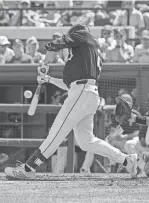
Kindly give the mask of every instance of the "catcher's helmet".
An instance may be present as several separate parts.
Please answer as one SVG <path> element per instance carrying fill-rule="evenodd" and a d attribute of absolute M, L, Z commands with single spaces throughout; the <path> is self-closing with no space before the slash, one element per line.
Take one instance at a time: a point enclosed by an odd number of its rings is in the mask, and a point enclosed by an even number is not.
<path fill-rule="evenodd" d="M 121 94 L 121 98 L 125 100 L 129 105 L 132 109 L 133 103 L 133 101 L 131 95 L 127 94 L 123 94 L 122 96 Z"/>
<path fill-rule="evenodd" d="M 85 25 L 81 24 L 77 24 L 73 26 L 69 29 L 68 34 L 70 34 L 76 31 L 82 30 L 86 30 L 86 31 L 90 32 L 89 28 Z"/>

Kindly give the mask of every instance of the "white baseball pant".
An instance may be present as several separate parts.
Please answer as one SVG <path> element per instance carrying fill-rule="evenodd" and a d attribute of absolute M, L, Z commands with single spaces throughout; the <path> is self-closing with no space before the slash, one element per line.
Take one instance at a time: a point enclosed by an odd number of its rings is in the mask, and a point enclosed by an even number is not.
<path fill-rule="evenodd" d="M 89 79 L 86 84 L 81 84 L 77 85 L 76 82 L 71 83 L 71 87 L 68 91 L 68 96 L 58 114 L 49 132 L 49 134 L 39 148 L 43 156 L 47 159 L 52 155 L 70 132 L 73 128 L 76 140 L 82 150 L 92 152 L 93 154 L 97 154 L 114 160 L 119 163 L 123 163 L 125 159 L 126 155 L 121 152 L 120 150 L 113 147 L 105 141 L 98 138 L 94 136 L 93 131 L 93 118 L 99 105 L 100 101 L 97 87 L 95 84 L 95 80 Z M 40 166 L 39 160 L 35 163 Z"/>
<path fill-rule="evenodd" d="M 93 163 L 94 159 L 94 154 L 90 152 L 86 152 L 84 160 L 81 168 L 85 170 L 90 170 L 91 167 Z"/>

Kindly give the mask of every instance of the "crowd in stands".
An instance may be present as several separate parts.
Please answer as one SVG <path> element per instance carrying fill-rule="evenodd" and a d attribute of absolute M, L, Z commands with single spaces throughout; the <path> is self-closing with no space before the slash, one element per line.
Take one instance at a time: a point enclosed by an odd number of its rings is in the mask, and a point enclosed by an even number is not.
<path fill-rule="evenodd" d="M 63 26 L 72 25 L 79 22 L 91 26 L 102 26 L 106 24 L 117 26 L 123 26 L 130 25 L 135 27 L 138 34 L 140 30 L 145 27 L 148 28 L 149 25 L 148 20 L 148 11 L 149 7 L 145 4 L 141 4 L 138 0 L 135 4 L 135 0 L 129 1 L 118 1 L 96 0 L 92 1 L 74 0 L 68 0 L 70 6 L 68 7 L 73 7 L 73 10 L 66 10 L 68 9 L 60 10 L 56 9 L 62 7 L 59 1 L 45 1 L 37 6 L 38 0 L 36 4 L 36 0 L 33 2 L 29 0 L 19 0 L 18 4 L 18 8 L 24 9 L 23 12 L 19 11 L 13 11 L 11 7 L 10 10 L 5 11 L 1 11 L 0 16 L 0 24 L 4 26 L 6 25 L 13 26 L 17 26 L 21 24 L 21 17 L 22 19 L 22 26 L 37 26 L 41 27 L 52 26 Z M 3 1 L 4 0 L 0 0 L 0 8 L 10 8 L 9 3 L 6 7 Z M 89 9 L 83 10 L 83 8 L 86 8 L 89 7 Z M 129 20 L 127 14 L 129 11 Z M 129 9 L 125 10 L 122 9 Z"/>
<path fill-rule="evenodd" d="M 104 63 L 113 63 L 117 62 L 122 63 L 149 63 L 149 30 L 143 30 L 141 37 L 141 43 L 134 47 L 127 42 L 125 30 L 122 28 L 112 29 L 112 27 L 108 25 L 109 26 L 104 26 L 103 33 L 103 38 L 99 37 L 98 39 L 101 49 L 101 53 Z M 10 43 L 6 36 L 0 36 L 0 64 L 13 63 L 41 63 L 45 57 L 45 53 L 40 53 L 39 43 L 37 39 L 33 36 L 27 39 L 24 44 L 20 39 L 16 39 Z M 65 64 L 67 60 L 68 55 L 68 51 L 69 50 L 65 49 L 58 52 L 51 52 L 50 59 L 51 63 Z M 53 39 L 61 37 L 61 33 L 56 33 L 53 35 Z"/>
<path fill-rule="evenodd" d="M 59 10 L 55 8 L 60 8 L 60 2 L 56 1 L 45 1 L 41 4 L 37 6 L 38 1 L 33 3 L 29 0 L 19 0 L 18 7 L 24 10 L 13 10 L 10 5 L 10 9 L 0 11 L 0 26 L 34 26 L 38 27 L 65 26 L 70 26 L 76 23 L 82 23 L 92 27 L 93 26 L 103 26 L 102 36 L 98 36 L 98 40 L 101 47 L 101 53 L 105 63 L 117 62 L 124 63 L 148 63 L 149 61 L 149 5 L 133 1 L 122 1 L 118 2 L 102 1 L 96 1 L 90 2 L 88 10 L 82 10 L 85 6 L 86 8 L 85 1 L 77 0 L 71 1 L 70 7 L 73 7 L 73 10 Z M 40 53 L 39 41 L 33 36 L 27 39 L 25 43 L 18 39 L 10 42 L 6 36 L 0 36 L 0 64 L 11 63 L 39 63 L 45 58 L 45 53 Z M 51 63 L 56 63 L 63 64 L 67 61 L 68 51 L 64 50 L 56 53 L 51 52 Z M 128 41 L 128 37 L 125 28 L 126 25 L 134 26 L 136 37 L 139 37 L 140 43 L 135 44 Z M 5 6 L 5 1 L 0 0 L 0 8 L 9 8 L 9 4 Z M 61 33 L 55 33 L 52 38 L 55 39 L 61 37 Z M 115 9 L 111 6 L 115 5 Z M 117 29 L 114 27 L 117 26 Z"/>

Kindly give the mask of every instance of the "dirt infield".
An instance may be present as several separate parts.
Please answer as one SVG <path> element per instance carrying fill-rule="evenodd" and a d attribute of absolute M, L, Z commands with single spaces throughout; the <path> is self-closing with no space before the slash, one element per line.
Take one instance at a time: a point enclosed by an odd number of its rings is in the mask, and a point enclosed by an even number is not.
<path fill-rule="evenodd" d="M 17 181 L 7 180 L 4 175 L 5 174 L 0 174 L 0 203 L 115 203 L 119 202 L 124 203 L 134 202 L 141 203 L 145 203 L 149 202 L 149 179 L 143 177 L 136 179 L 130 179 L 130 176 L 126 174 L 112 174 L 108 175 L 102 174 L 82 175 L 78 174 L 66 174 L 58 176 L 49 174 L 37 174 L 37 180 L 29 181 Z"/>

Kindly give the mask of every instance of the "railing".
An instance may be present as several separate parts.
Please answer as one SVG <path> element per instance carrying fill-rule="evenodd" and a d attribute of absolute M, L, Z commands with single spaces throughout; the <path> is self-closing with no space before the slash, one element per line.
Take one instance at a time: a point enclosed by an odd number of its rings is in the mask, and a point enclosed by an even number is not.
<path fill-rule="evenodd" d="M 43 28 L 33 27 L 24 26 L 20 27 L 12 26 L 1 26 L 0 29 L 0 35 L 8 36 L 6 37 L 10 40 L 18 39 L 25 40 L 30 37 L 33 36 L 35 36 L 39 41 L 43 41 L 47 40 L 52 39 L 53 34 L 57 32 L 58 32 L 62 34 L 68 33 L 67 32 L 70 27 L 67 26 L 63 27 L 47 27 Z M 124 28 L 126 32 L 127 39 L 134 40 L 135 40 L 135 28 L 131 26 L 125 26 Z M 95 36 L 99 38 L 100 37 L 102 37 L 103 30 L 103 26 L 92 26 L 94 27 L 90 27 L 91 33 Z M 115 28 L 118 28 L 115 26 L 113 26 L 113 30 Z M 124 26 L 119 26 L 119 27 L 123 27 Z M 24 34 L 25 32 L 25 36 Z"/>
<path fill-rule="evenodd" d="M 149 74 L 149 64 L 128 64 L 115 63 L 111 64 L 104 64 L 99 84 L 99 88 L 100 94 L 102 97 L 108 96 L 109 90 L 107 87 L 110 86 L 111 95 L 116 96 L 117 92 L 118 89 L 123 88 L 128 88 L 128 89 L 130 93 L 130 90 L 136 87 L 138 90 L 137 100 L 137 104 L 140 105 L 142 110 L 144 109 L 146 102 L 148 94 Z M 4 65 L 0 66 L 0 84 L 6 85 L 7 84 L 18 84 L 22 85 L 29 84 L 33 84 L 36 86 L 37 65 L 23 64 L 19 65 L 15 64 L 6 64 L 8 65 Z M 49 73 L 50 75 L 55 77 L 62 78 L 62 74 L 63 66 L 61 65 L 55 64 L 51 64 Z"/>

